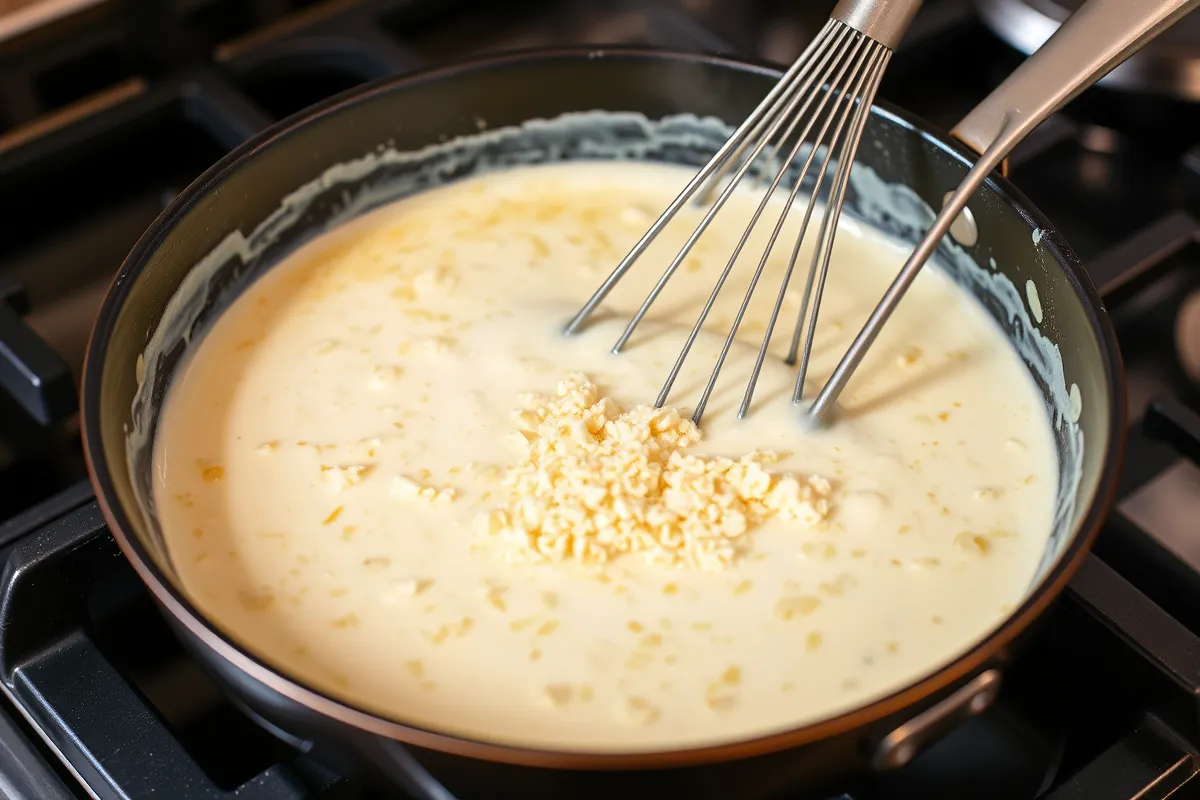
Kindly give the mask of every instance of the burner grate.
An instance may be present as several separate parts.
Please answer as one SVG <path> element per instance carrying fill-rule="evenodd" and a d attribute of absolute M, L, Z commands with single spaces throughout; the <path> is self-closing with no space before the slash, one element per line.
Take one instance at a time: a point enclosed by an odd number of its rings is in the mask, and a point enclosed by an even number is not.
<path fill-rule="evenodd" d="M 0 556 L 8 562 L 0 587 L 0 682 L 11 706 L 0 707 L 0 773 L 28 772 L 34 797 L 72 797 L 70 774 L 44 765 L 67 763 L 102 797 L 143 796 L 170 786 L 172 797 L 366 800 L 365 790 L 264 734 L 227 701 L 176 645 L 106 531 L 82 477 L 72 384 L 95 308 L 117 264 L 161 207 L 214 160 L 255 132 L 333 92 L 441 60 L 519 46 L 617 41 L 714 52 L 744 52 L 748 41 L 780 58 L 795 57 L 777 31 L 810 31 L 833 5 L 624 0 L 532 4 L 525 8 L 428 0 L 136 0 L 102 5 L 57 27 L 0 43 L 0 206 L 19 234 L 0 243 Z M 1130 374 L 1131 439 L 1115 513 L 1075 583 L 1044 624 L 1054 630 L 1011 668 L 998 706 L 888 779 L 853 787 L 853 800 L 926 797 L 1112 799 L 1164 795 L 1187 782 L 1198 768 L 1183 741 L 1200 744 L 1195 699 L 1200 688 L 1200 548 L 1189 525 L 1200 514 L 1199 371 L 1190 375 L 1176 321 L 1200 286 L 1196 221 L 1200 211 L 1200 107 L 1094 89 L 1042 126 L 1011 158 L 1013 178 L 1075 245 L 1112 311 Z M 884 80 L 883 95 L 948 128 L 1022 60 L 964 0 L 928 0 Z M 40 730 L 57 750 L 37 769 L 24 765 Z M 27 716 L 25 730 L 8 731 L 14 708 Z M 1191 497 L 1185 511 L 1149 513 Z"/>
<path fill-rule="evenodd" d="M 95 793 L 103 798 L 148 796 L 167 786 L 177 800 L 217 800 L 235 797 L 274 800 L 362 796 L 357 785 L 333 773 L 318 762 L 292 750 L 237 711 L 181 649 L 106 532 L 97 505 L 90 503 L 69 511 L 12 551 L 0 604 L 0 617 L 9 623 L 0 634 L 0 680 L 7 695 Z M 38 608 L 42 614 L 34 619 L 19 609 Z"/>

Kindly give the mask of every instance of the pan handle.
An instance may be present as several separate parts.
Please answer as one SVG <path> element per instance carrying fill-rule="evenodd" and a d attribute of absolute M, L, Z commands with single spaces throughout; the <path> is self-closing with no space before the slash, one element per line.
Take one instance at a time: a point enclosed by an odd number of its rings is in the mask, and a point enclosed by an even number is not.
<path fill-rule="evenodd" d="M 940 211 L 813 402 L 808 415 L 815 420 L 824 419 L 912 282 L 980 185 L 998 167 L 1002 167 L 1010 151 L 1041 122 L 1200 4 L 1200 0 L 1088 0 L 1031 56 L 955 127 L 951 134 L 981 155 L 957 188 L 946 197 Z"/>
<path fill-rule="evenodd" d="M 957 188 L 946 196 L 940 211 L 810 407 L 809 416 L 815 420 L 824 419 L 912 282 L 981 184 L 998 167 L 1004 167 L 1006 157 L 1019 142 L 1050 115 L 1200 4 L 1200 0 L 1088 0 L 1031 56 L 953 129 L 952 134 L 980 155 Z"/>
<path fill-rule="evenodd" d="M 1200 0 L 1088 0 L 1065 21 L 1053 35 L 993 92 L 962 119 L 951 133 L 984 158 L 994 160 L 988 171 L 999 165 L 1017 143 L 1042 122 L 1200 4 Z"/>
<path fill-rule="evenodd" d="M 969 717 L 978 715 L 991 706 L 998 696 L 1002 675 L 998 668 L 991 668 L 981 673 L 946 697 L 898 727 L 880 741 L 872 758 L 872 766 L 878 770 L 894 769 L 905 766 L 923 749 Z"/>

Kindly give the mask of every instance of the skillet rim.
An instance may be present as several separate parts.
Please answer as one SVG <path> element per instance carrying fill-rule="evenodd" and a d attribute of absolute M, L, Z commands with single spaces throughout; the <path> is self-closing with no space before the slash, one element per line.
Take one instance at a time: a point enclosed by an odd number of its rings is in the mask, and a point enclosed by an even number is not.
<path fill-rule="evenodd" d="M 949 690 L 1004 658 L 1006 649 L 1057 598 L 1087 556 L 1112 503 L 1125 447 L 1126 394 L 1123 365 L 1115 333 L 1096 289 L 1078 257 L 1046 217 L 1017 188 L 995 172 L 985 182 L 994 194 L 1030 225 L 1044 231 L 1043 243 L 1080 298 L 1104 363 L 1104 380 L 1110 399 L 1109 443 L 1094 494 L 1086 499 L 1088 510 L 1054 565 L 1018 608 L 974 646 L 925 676 L 881 698 L 818 722 L 758 737 L 705 746 L 645 752 L 560 751 L 492 743 L 412 725 L 371 713 L 303 685 L 232 641 L 187 600 L 177 586 L 159 570 L 137 537 L 127 535 L 128 517 L 118 502 L 98 432 L 101 428 L 100 390 L 105 369 L 105 353 L 131 288 L 168 233 L 212 187 L 263 148 L 282 141 L 299 127 L 337 113 L 353 113 L 354 105 L 379 95 L 516 63 L 553 65 L 560 60 L 671 60 L 777 78 L 783 73 L 774 66 L 736 58 L 635 46 L 597 47 L 582 46 L 534 49 L 502 53 L 382 78 L 333 96 L 277 122 L 238 145 L 179 193 L 151 224 L 126 257 L 106 293 L 88 343 L 82 373 L 80 424 L 85 460 L 98 505 L 122 553 L 161 606 L 199 642 L 250 679 L 320 715 L 360 731 L 407 744 L 481 760 L 536 767 L 570 769 L 644 769 L 695 766 L 752 757 L 805 746 L 871 727 Z M 871 112 L 919 135 L 928 144 L 968 166 L 974 152 L 916 116 L 878 100 Z"/>

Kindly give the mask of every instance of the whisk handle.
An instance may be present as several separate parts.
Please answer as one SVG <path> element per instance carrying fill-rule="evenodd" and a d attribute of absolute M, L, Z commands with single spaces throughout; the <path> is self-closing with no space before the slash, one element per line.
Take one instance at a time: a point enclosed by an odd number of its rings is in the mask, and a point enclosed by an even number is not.
<path fill-rule="evenodd" d="M 993 92 L 962 119 L 951 133 L 981 155 L 994 145 L 1000 145 L 1001 160 L 1034 128 L 1200 4 L 1200 0 L 1086 0 L 1058 29 L 1055 33 Z"/>
<path fill-rule="evenodd" d="M 896 49 L 914 16 L 922 4 L 923 0 L 840 0 L 831 14 L 832 19 L 839 21 L 892 50 Z"/>

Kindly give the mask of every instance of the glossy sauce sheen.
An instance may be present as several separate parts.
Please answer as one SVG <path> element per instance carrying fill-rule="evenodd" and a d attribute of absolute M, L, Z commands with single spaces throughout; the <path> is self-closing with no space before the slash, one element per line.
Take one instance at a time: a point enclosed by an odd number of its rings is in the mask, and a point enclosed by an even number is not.
<path fill-rule="evenodd" d="M 499 502 L 494 472 L 513 461 L 511 413 L 523 392 L 551 393 L 568 373 L 579 370 L 625 407 L 652 401 L 759 196 L 735 195 L 619 357 L 608 354 L 623 325 L 701 215 L 688 208 L 642 259 L 583 333 L 565 340 L 559 330 L 691 175 L 667 166 L 604 163 L 528 168 L 472 179 L 387 206 L 311 243 L 252 286 L 219 320 L 171 391 L 156 443 L 156 504 L 172 557 L 193 602 L 235 640 L 298 680 L 365 709 L 412 724 L 497 742 L 562 750 L 643 751 L 706 745 L 778 732 L 861 706 L 933 671 L 995 627 L 1028 590 L 1049 532 L 1057 471 L 1048 419 L 1030 377 L 991 319 L 938 269 L 924 270 L 844 395 L 837 423 L 823 432 L 806 432 L 789 400 L 795 372 L 784 364 L 808 257 L 803 253 L 749 416 L 738 422 L 736 410 L 802 214 L 792 213 L 705 416 L 699 452 L 738 457 L 759 448 L 786 456 L 772 469 L 826 477 L 833 485 L 829 519 L 813 530 L 775 519 L 746 536 L 747 552 L 721 572 L 653 566 L 626 556 L 599 570 L 576 564 L 509 564 L 471 529 L 474 518 Z M 847 220 L 839 237 L 821 312 L 808 397 L 829 373 L 902 261 L 905 249 Z M 695 403 L 765 240 L 765 229 L 750 242 L 668 402 L 685 407 Z M 457 492 L 450 503 L 396 495 L 397 476 Z"/>

